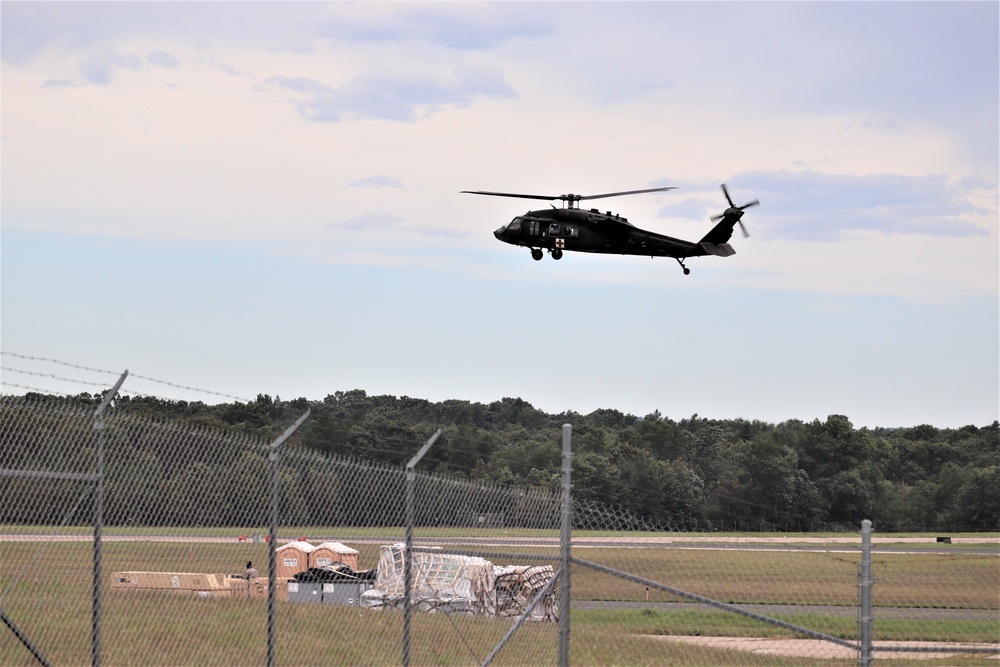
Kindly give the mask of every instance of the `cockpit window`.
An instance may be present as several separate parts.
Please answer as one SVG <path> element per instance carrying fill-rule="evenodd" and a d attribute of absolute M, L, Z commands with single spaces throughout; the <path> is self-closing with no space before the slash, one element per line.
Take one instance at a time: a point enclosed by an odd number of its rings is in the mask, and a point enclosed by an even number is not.
<path fill-rule="evenodd" d="M 507 227 L 508 231 L 515 232 L 521 232 L 521 226 L 522 218 L 518 217 L 512 220 Z"/>

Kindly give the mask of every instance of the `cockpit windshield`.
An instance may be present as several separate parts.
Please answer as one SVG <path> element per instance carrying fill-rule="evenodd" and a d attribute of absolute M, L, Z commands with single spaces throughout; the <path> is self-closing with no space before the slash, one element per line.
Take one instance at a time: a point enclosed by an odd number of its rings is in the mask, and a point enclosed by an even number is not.
<path fill-rule="evenodd" d="M 507 225 L 507 230 L 511 232 L 518 233 L 521 231 L 521 227 L 522 217 L 516 217 Z"/>

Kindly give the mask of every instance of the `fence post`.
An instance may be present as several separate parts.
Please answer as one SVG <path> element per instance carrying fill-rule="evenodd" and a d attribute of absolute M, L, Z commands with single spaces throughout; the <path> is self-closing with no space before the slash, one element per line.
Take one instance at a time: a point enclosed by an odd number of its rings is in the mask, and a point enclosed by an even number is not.
<path fill-rule="evenodd" d="M 97 438 L 95 470 L 96 477 L 94 507 L 94 540 L 92 606 L 92 667 L 99 667 L 100 663 L 102 551 L 104 488 L 105 473 L 104 466 L 105 444 L 104 413 L 118 392 L 128 375 L 129 371 L 125 370 L 112 389 L 107 392 L 94 414 L 94 428 L 97 433 Z"/>
<path fill-rule="evenodd" d="M 402 658 L 404 667 L 409 667 L 410 661 L 410 633 L 412 581 L 412 570 L 413 526 L 415 519 L 415 467 L 440 435 L 442 430 L 438 429 L 406 465 L 406 519 L 404 561 L 404 605 Z"/>
<path fill-rule="evenodd" d="M 269 540 L 268 603 L 267 667 L 273 667 L 275 663 L 275 614 L 276 592 L 276 550 L 278 515 L 278 447 L 286 441 L 312 413 L 308 408 L 304 414 L 270 445 L 269 457 L 270 465 L 270 517 Z"/>
<path fill-rule="evenodd" d="M 570 621 L 570 602 L 571 584 L 570 575 L 571 553 L 570 545 L 573 513 L 572 508 L 571 476 L 572 464 L 572 446 L 571 442 L 572 426 L 565 423 L 562 428 L 562 520 L 560 544 L 561 548 L 561 563 L 559 625 L 559 666 L 569 667 Z"/>
<path fill-rule="evenodd" d="M 860 606 L 859 613 L 859 623 L 860 641 L 858 663 L 858 667 L 869 667 L 872 663 L 872 589 L 873 581 L 872 574 L 871 543 L 872 521 L 865 519 L 861 525 L 862 542 L 861 547 L 862 555 L 860 568 L 859 597 Z"/>

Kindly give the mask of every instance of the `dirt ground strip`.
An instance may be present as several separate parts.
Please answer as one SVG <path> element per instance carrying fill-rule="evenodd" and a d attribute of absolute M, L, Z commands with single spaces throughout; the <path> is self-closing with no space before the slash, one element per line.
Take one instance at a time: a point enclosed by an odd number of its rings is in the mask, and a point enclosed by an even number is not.
<path fill-rule="evenodd" d="M 669 536 L 657 537 L 592 537 L 580 538 L 592 542 L 606 542 L 627 541 L 635 543 L 664 544 L 687 544 L 710 543 L 749 544 L 860 544 L 860 536 L 740 536 L 729 536 L 725 535 L 715 536 L 673 534 Z M 903 545 L 938 544 L 938 538 L 933 536 L 921 537 L 882 537 L 872 536 L 872 545 L 886 544 Z M 950 537 L 950 544 L 987 544 L 1000 545 L 1000 537 L 988 536 L 984 537 Z"/>
<path fill-rule="evenodd" d="M 670 539 L 674 542 L 721 542 L 744 543 L 788 543 L 819 544 L 828 543 L 839 544 L 854 544 L 859 543 L 860 537 L 841 537 L 825 536 L 817 537 L 803 536 L 785 537 L 781 536 L 757 537 L 730 537 L 726 536 L 717 538 L 709 536 L 675 536 Z M 925 537 L 880 537 L 872 535 L 872 544 L 938 544 L 938 538 L 933 536 Z M 1000 537 L 950 537 L 950 544 L 1000 544 Z"/>
<path fill-rule="evenodd" d="M 814 639 L 780 639 L 666 635 L 646 635 L 652 638 L 686 644 L 742 651 L 759 654 L 821 659 L 851 659 L 857 657 L 857 651 L 826 641 Z M 991 659 L 1000 659 L 1000 646 L 985 644 L 968 644 L 933 642 L 895 642 L 882 645 L 897 647 L 904 646 L 921 648 L 921 651 L 893 651 L 879 650 L 879 643 L 875 643 L 873 655 L 877 660 L 894 659 L 916 660 L 921 659 L 942 659 L 953 658 L 957 655 L 970 656 L 975 654 L 964 654 L 947 651 L 934 651 L 935 648 L 996 648 L 998 653 L 987 655 Z"/>

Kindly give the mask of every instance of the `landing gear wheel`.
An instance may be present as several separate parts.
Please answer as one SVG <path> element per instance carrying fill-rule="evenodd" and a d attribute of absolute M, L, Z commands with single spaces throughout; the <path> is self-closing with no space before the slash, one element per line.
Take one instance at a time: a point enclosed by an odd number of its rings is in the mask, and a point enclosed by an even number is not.
<path fill-rule="evenodd" d="M 691 270 L 685 267 L 683 270 L 684 275 L 689 275 Z"/>
<path fill-rule="evenodd" d="M 556 248 L 551 250 L 551 255 L 554 260 L 558 260 L 562 258 L 563 254 L 562 250 L 558 248 Z"/>
<path fill-rule="evenodd" d="M 544 255 L 543 251 L 540 249 L 532 249 L 531 254 L 532 258 L 536 261 L 538 261 L 542 259 Z"/>
<path fill-rule="evenodd" d="M 685 266 L 682 258 L 675 258 L 683 270 L 684 275 L 689 275 L 690 273 L 690 269 Z"/>

